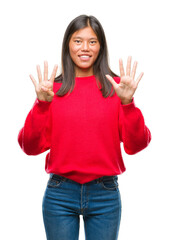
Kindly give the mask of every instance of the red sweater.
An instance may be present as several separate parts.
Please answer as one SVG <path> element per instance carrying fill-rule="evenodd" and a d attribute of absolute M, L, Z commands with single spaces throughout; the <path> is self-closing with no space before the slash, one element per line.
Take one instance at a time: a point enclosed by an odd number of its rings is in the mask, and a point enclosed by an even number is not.
<path fill-rule="evenodd" d="M 120 142 L 123 142 L 124 149 L 127 154 L 134 154 L 145 148 L 149 143 L 151 139 L 151 134 L 148 128 L 146 127 L 142 113 L 134 104 L 134 98 L 131 104 L 126 105 L 122 105 L 120 99 L 115 93 L 113 97 L 104 98 L 96 83 L 96 79 L 94 75 L 89 77 L 79 77 L 75 78 L 75 87 L 73 92 L 62 97 L 55 95 L 52 102 L 48 102 L 36 100 L 33 107 L 27 117 L 24 126 L 20 131 L 18 137 L 19 144 L 24 152 L 29 155 L 36 155 L 50 149 L 46 156 L 46 160 L 45 169 L 47 173 L 54 173 L 73 180 L 79 183 L 83 184 L 103 176 L 117 175 L 125 172 L 125 167 L 121 153 Z M 54 93 L 60 88 L 62 83 L 54 83 Z M 120 78 L 115 77 L 115 81 L 119 82 Z"/>

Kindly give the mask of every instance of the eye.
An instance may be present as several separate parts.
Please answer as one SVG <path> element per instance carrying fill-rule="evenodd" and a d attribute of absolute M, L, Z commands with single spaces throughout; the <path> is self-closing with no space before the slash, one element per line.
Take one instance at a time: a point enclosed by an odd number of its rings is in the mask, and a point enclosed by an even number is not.
<path fill-rule="evenodd" d="M 81 40 L 76 39 L 74 42 L 78 44 L 82 43 L 81 42 Z"/>
<path fill-rule="evenodd" d="M 91 40 L 90 43 L 92 45 L 96 44 L 98 42 L 95 40 Z"/>

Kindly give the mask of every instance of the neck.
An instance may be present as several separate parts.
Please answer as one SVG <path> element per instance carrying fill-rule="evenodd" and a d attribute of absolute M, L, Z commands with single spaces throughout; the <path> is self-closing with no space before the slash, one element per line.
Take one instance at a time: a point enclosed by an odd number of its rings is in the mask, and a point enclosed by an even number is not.
<path fill-rule="evenodd" d="M 89 68 L 91 69 L 75 69 L 75 76 L 78 77 L 86 77 L 91 76 L 95 73 L 93 73 L 93 68 Z"/>

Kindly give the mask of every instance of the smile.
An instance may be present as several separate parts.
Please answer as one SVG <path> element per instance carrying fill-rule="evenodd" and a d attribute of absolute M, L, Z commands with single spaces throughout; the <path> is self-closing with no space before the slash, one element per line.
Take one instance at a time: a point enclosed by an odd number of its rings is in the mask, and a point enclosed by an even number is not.
<path fill-rule="evenodd" d="M 84 61 L 88 61 L 91 57 L 91 55 L 79 55 L 80 60 Z"/>

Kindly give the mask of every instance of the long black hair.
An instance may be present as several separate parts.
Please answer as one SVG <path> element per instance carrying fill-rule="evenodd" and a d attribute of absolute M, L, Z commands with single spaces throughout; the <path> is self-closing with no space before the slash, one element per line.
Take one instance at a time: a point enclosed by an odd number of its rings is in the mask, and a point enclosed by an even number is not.
<path fill-rule="evenodd" d="M 114 94 L 114 89 L 112 92 L 112 85 L 105 75 L 108 74 L 112 76 L 112 77 L 117 76 L 116 74 L 112 72 L 109 66 L 108 59 L 108 52 L 106 39 L 104 31 L 102 26 L 100 23 L 94 16 L 80 15 L 70 22 L 65 32 L 62 45 L 62 72 L 59 76 L 55 78 L 55 82 L 62 82 L 61 88 L 57 91 L 56 95 L 61 96 L 65 95 L 70 89 L 70 93 L 73 91 L 75 83 L 75 73 L 74 64 L 70 56 L 69 49 L 69 42 L 71 37 L 73 33 L 79 30 L 89 26 L 92 28 L 96 35 L 100 44 L 100 49 L 99 54 L 93 66 L 93 71 L 97 81 L 97 85 L 100 90 L 105 98 Z"/>

